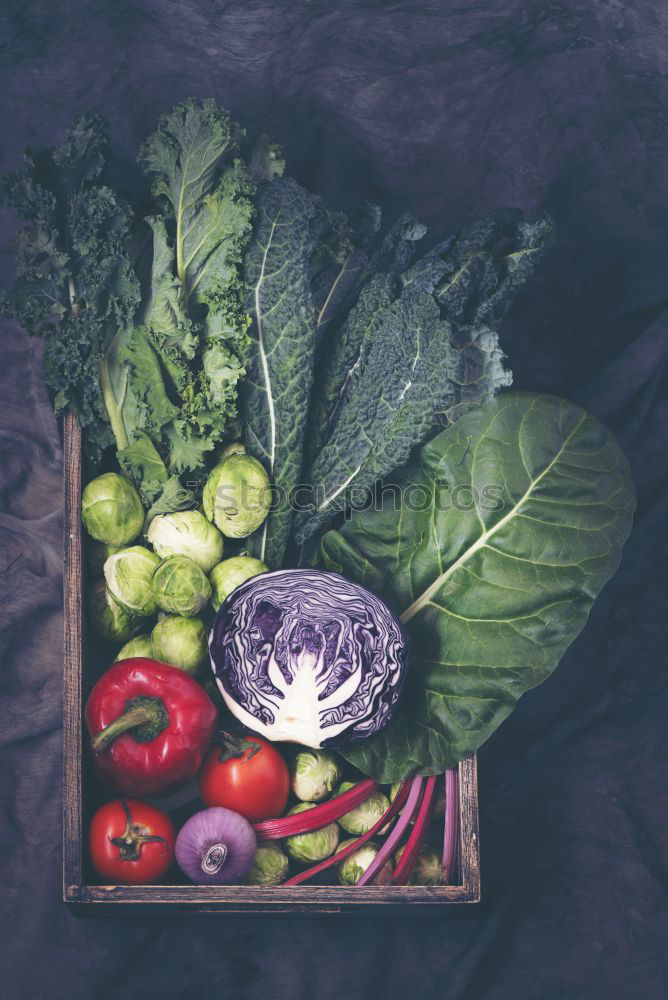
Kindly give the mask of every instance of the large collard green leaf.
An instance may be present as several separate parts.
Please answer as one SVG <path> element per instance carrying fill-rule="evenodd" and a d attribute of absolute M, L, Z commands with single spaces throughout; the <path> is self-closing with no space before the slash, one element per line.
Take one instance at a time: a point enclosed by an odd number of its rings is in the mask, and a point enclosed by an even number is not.
<path fill-rule="evenodd" d="M 527 224 L 518 212 L 500 212 L 464 230 L 411 265 L 402 275 L 376 274 L 364 288 L 337 337 L 312 406 L 314 434 L 326 442 L 312 461 L 308 477 L 313 486 L 314 507 L 298 514 L 295 539 L 303 544 L 334 515 L 365 496 L 378 480 L 406 461 L 413 447 L 425 439 L 439 420 L 453 419 L 470 406 L 482 403 L 511 382 L 511 375 L 504 367 L 496 333 L 487 323 L 501 320 L 522 283 L 529 277 L 551 240 L 551 222 L 546 218 Z"/>
<path fill-rule="evenodd" d="M 422 448 L 418 458 L 396 481 L 401 495 L 385 493 L 381 508 L 355 512 L 339 531 L 329 531 L 321 541 L 322 564 L 370 587 L 390 602 L 408 629 L 414 646 L 411 666 L 397 716 L 378 737 L 344 753 L 348 760 L 381 782 L 393 781 L 413 773 L 439 773 L 479 747 L 511 712 L 520 695 L 546 678 L 584 625 L 595 597 L 619 565 L 622 547 L 630 531 L 635 498 L 626 460 L 607 428 L 566 399 L 525 393 L 509 393 L 471 411 Z"/>
<path fill-rule="evenodd" d="M 268 518 L 249 541 L 250 553 L 273 568 L 279 568 L 282 564 L 292 522 L 292 493 L 300 478 L 305 421 L 312 381 L 316 319 L 309 284 L 309 263 L 313 245 L 310 223 L 315 210 L 314 199 L 293 180 L 279 178 L 260 187 L 254 236 L 246 254 L 245 275 L 249 293 L 247 307 L 253 318 L 248 373 L 243 385 L 242 406 L 246 445 L 249 452 L 262 462 L 276 491 L 274 504 Z"/>

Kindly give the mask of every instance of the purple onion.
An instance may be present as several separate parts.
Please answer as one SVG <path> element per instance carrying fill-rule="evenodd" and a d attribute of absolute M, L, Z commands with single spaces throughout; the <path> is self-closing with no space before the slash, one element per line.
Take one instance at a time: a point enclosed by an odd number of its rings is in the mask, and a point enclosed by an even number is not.
<path fill-rule="evenodd" d="M 250 823 L 240 814 L 222 807 L 211 807 L 194 814 L 179 831 L 176 841 L 175 852 L 177 862 L 181 870 L 193 883 L 221 885 L 238 883 L 248 872 L 252 864 L 257 844 L 256 835 Z"/>

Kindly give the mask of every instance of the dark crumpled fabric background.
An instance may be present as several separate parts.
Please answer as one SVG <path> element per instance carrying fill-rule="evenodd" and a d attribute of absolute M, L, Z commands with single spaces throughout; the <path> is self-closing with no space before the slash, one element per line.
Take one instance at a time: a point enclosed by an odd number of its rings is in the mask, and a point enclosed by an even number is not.
<path fill-rule="evenodd" d="M 1 169 L 14 167 L 25 144 L 52 143 L 76 114 L 93 109 L 109 118 L 117 146 L 129 161 L 161 112 L 188 95 L 213 95 L 254 131 L 267 131 L 285 147 L 291 173 L 345 207 L 367 197 L 380 202 L 390 216 L 410 208 L 426 221 L 434 238 L 499 205 L 550 210 L 558 223 L 559 244 L 504 324 L 503 339 L 520 387 L 553 391 L 582 402 L 616 431 L 632 463 L 640 503 L 621 570 L 598 601 L 588 625 L 551 679 L 523 699 L 517 711 L 480 753 L 483 903 L 474 911 L 385 918 L 248 916 L 75 918 L 60 900 L 61 720 L 62 452 L 40 368 L 40 346 L 11 324 L 3 323 L 0 371 L 0 529 L 2 535 L 0 721 L 2 811 L 0 981 L 15 1000 L 253 997 L 302 998 L 431 997 L 453 1000 L 661 1000 L 667 996 L 668 891 L 666 685 L 668 637 L 668 384 L 665 365 L 668 321 L 668 8 L 659 0 L 492 0 L 385 3 L 337 0 L 135 0 L 5 0 L 0 9 L 3 48 L 0 67 Z M 1 272 L 10 276 L 15 220 L 2 214 Z"/>

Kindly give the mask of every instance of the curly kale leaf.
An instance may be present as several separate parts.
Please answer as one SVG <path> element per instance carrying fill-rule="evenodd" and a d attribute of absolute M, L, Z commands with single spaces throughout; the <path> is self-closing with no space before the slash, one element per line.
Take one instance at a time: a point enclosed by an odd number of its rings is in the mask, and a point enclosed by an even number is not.
<path fill-rule="evenodd" d="M 212 100 L 196 102 L 191 100 L 177 106 L 160 120 L 157 130 L 144 144 L 139 158 L 162 214 L 147 219 L 152 230 L 154 250 L 150 297 L 144 310 L 142 344 L 134 337 L 124 352 L 131 371 L 130 385 L 147 406 L 149 424 L 160 431 L 170 469 L 176 472 L 201 469 L 207 454 L 228 433 L 236 416 L 238 384 L 245 372 L 249 319 L 243 308 L 243 285 L 239 270 L 251 230 L 253 182 L 242 160 L 233 158 L 244 134 Z M 154 367 L 155 388 L 144 384 L 143 365 Z M 176 412 L 164 403 L 170 400 Z"/>
<path fill-rule="evenodd" d="M 108 149 L 105 123 L 97 117 L 85 116 L 76 121 L 61 144 L 52 150 L 27 151 L 24 168 L 4 177 L 0 191 L 1 202 L 17 209 L 25 222 L 17 240 L 17 279 L 13 291 L 2 296 L 2 311 L 19 321 L 29 333 L 45 338 L 45 375 L 54 395 L 56 411 L 71 406 L 85 429 L 89 455 L 94 461 L 113 439 L 99 378 L 99 367 L 106 345 L 118 327 L 130 325 L 139 301 L 139 286 L 127 251 L 132 218 L 130 209 L 101 179 Z"/>

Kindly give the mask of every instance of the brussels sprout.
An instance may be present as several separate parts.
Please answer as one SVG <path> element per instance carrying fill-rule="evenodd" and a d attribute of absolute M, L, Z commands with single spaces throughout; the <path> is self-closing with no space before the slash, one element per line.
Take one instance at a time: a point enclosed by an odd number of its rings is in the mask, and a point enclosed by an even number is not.
<path fill-rule="evenodd" d="M 187 510 L 168 514 L 156 515 L 151 522 L 147 536 L 149 542 L 162 559 L 172 555 L 184 555 L 197 564 L 205 573 L 209 573 L 216 564 L 221 560 L 223 552 L 223 537 L 217 528 L 201 513 L 195 510 Z"/>
<path fill-rule="evenodd" d="M 188 618 L 176 615 L 168 615 L 155 625 L 151 637 L 156 658 L 179 668 L 190 674 L 195 674 L 204 662 L 207 654 L 207 629 L 201 618 Z"/>
<path fill-rule="evenodd" d="M 246 877 L 246 883 L 252 885 L 269 886 L 278 885 L 284 881 L 288 873 L 289 861 L 287 857 L 278 846 L 259 846 L 256 851 L 251 868 Z"/>
<path fill-rule="evenodd" d="M 153 590 L 158 607 L 170 613 L 191 617 L 203 609 L 211 596 L 211 587 L 206 576 L 199 566 L 186 556 L 174 555 L 166 558 L 155 570 L 152 583 Z"/>
<path fill-rule="evenodd" d="M 339 828 L 337 823 L 331 823 L 318 830 L 307 833 L 293 835 L 285 839 L 285 848 L 290 856 L 296 860 L 305 863 L 320 861 L 330 856 L 335 850 L 339 840 Z M 288 811 L 287 815 L 297 814 L 313 807 L 315 803 L 311 802 L 300 802 Z"/>
<path fill-rule="evenodd" d="M 99 579 L 93 586 L 88 606 L 89 617 L 94 630 L 107 640 L 124 642 L 141 630 L 142 619 L 119 605 L 108 590 L 103 579 Z"/>
<path fill-rule="evenodd" d="M 245 454 L 233 454 L 217 464 L 211 471 L 204 487 L 202 500 L 205 516 L 214 522 L 224 535 L 233 538 L 247 537 L 260 526 L 267 516 L 271 505 L 271 493 L 267 474 L 258 460 Z"/>
<path fill-rule="evenodd" d="M 408 879 L 408 884 L 425 886 L 442 884 L 443 878 L 441 859 L 435 850 L 430 847 L 423 845 L 420 849 L 412 871 Z M 399 864 L 405 848 L 401 846 L 395 853 L 394 857 L 395 865 Z"/>
<path fill-rule="evenodd" d="M 361 877 L 375 858 L 379 850 L 379 846 L 370 840 L 336 865 L 337 876 L 342 885 L 356 885 Z M 341 842 L 336 849 L 337 854 L 346 847 L 356 842 L 354 838 Z"/>
<path fill-rule="evenodd" d="M 148 549 L 139 545 L 122 549 L 108 558 L 104 565 L 104 575 L 108 589 L 115 601 L 134 615 L 149 616 L 156 611 L 156 601 L 152 586 L 153 575 L 160 562 L 159 557 Z"/>
<path fill-rule="evenodd" d="M 341 817 L 338 821 L 340 825 L 347 833 L 361 835 L 366 833 L 381 819 L 390 806 L 390 802 L 378 788 L 365 800 L 352 810 Z M 337 790 L 337 795 L 344 792 L 353 786 L 354 782 L 343 781 Z"/>
<path fill-rule="evenodd" d="M 150 635 L 140 635 L 130 640 L 116 653 L 115 662 L 134 657 L 144 657 L 155 658 L 152 641 Z"/>
<path fill-rule="evenodd" d="M 341 777 L 341 771 L 336 759 L 333 755 L 325 751 L 301 751 L 296 755 L 292 769 L 291 784 L 294 794 L 300 799 L 304 801 L 318 802 L 324 800 L 331 793 Z"/>
<path fill-rule="evenodd" d="M 268 571 L 268 567 L 258 559 L 246 556 L 236 556 L 224 560 L 214 567 L 209 577 L 213 592 L 212 601 L 213 606 L 216 611 L 229 594 L 243 582 L 251 577 Z"/>
<path fill-rule="evenodd" d="M 120 551 L 123 546 L 116 546 L 93 540 L 89 540 L 85 547 L 85 554 L 86 562 L 91 572 L 97 576 L 102 575 L 104 570 L 104 564 L 110 556 Z"/>
<path fill-rule="evenodd" d="M 86 485 L 83 491 L 82 504 L 82 521 L 89 535 L 96 540 L 115 546 L 124 546 L 134 540 L 141 532 L 144 520 L 144 510 L 138 492 L 126 478 L 115 473 L 106 473 L 96 478 Z"/>

